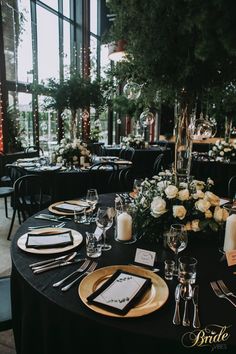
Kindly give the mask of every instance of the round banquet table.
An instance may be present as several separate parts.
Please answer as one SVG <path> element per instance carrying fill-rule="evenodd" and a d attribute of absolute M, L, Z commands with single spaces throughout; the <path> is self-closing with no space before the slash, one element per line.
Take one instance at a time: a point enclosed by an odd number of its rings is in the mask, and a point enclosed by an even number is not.
<path fill-rule="evenodd" d="M 61 292 L 59 288 L 53 288 L 52 284 L 61 279 L 80 266 L 76 264 L 48 271 L 37 275 L 32 273 L 29 264 L 50 258 L 51 256 L 28 253 L 20 249 L 17 245 L 17 239 L 27 231 L 29 226 L 38 225 L 45 225 L 50 222 L 30 217 L 17 231 L 12 241 L 11 251 L 12 261 L 11 289 L 12 303 L 13 327 L 17 354 L 58 354 L 91 353 L 104 354 L 108 353 L 143 354 L 152 350 L 156 353 L 182 353 L 211 352 L 213 345 L 197 348 L 185 348 L 181 342 L 182 335 L 194 330 L 192 327 L 174 326 L 172 322 L 175 307 L 174 292 L 177 283 L 176 279 L 166 282 L 169 289 L 169 296 L 165 304 L 157 310 L 145 316 L 133 318 L 122 318 L 108 317 L 95 312 L 83 304 L 78 294 L 79 283 L 66 292 Z M 226 300 L 217 298 L 208 283 L 213 280 L 223 279 L 230 288 L 236 293 L 235 275 L 225 262 L 219 262 L 220 256 L 215 242 L 199 242 L 194 239 L 194 235 L 190 235 L 188 247 L 182 253 L 189 254 L 198 258 L 197 281 L 200 287 L 199 300 L 199 309 L 202 328 L 213 324 L 219 326 L 232 326 L 227 329 L 231 337 L 226 341 L 217 345 L 223 345 L 224 353 L 235 351 L 236 339 L 234 335 L 236 328 L 236 309 Z M 163 259 L 172 256 L 171 252 L 158 243 L 151 244 L 142 238 L 132 244 L 122 244 L 114 240 L 112 227 L 107 234 L 112 245 L 112 249 L 103 253 L 98 260 L 98 268 L 110 265 L 118 265 L 134 263 L 134 259 L 136 248 L 148 249 L 157 252 L 157 261 L 155 266 L 160 268 L 158 275 L 164 279 L 163 272 Z M 84 236 L 87 230 L 93 231 L 96 227 L 94 223 L 90 225 L 76 224 L 72 221 L 67 221 L 66 227 L 77 230 Z M 99 195 L 99 205 L 114 205 L 114 194 Z M 84 240 L 77 248 L 81 253 L 85 254 Z M 192 321 L 193 305 L 189 303 L 190 316 Z M 181 301 L 181 317 L 183 313 L 183 301 Z M 50 213 L 46 209 L 42 213 Z"/>

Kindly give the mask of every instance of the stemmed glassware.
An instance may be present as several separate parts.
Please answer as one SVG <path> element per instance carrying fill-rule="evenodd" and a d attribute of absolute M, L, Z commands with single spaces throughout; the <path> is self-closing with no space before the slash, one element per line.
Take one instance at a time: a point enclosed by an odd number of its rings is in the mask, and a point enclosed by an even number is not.
<path fill-rule="evenodd" d="M 106 231 L 111 227 L 113 223 L 114 211 L 112 208 L 99 208 L 97 212 L 96 221 L 97 226 L 101 229 L 102 229 L 103 235 L 103 243 L 101 247 L 103 251 L 111 250 L 112 246 L 106 242 Z"/>
<path fill-rule="evenodd" d="M 90 223 L 92 220 L 92 216 L 99 199 L 98 194 L 96 189 L 88 189 L 86 197 L 86 202 L 89 204 L 90 210 L 87 222 Z"/>
<path fill-rule="evenodd" d="M 171 250 L 175 253 L 175 266 L 173 274 L 174 276 L 178 276 L 178 256 L 179 252 L 183 251 L 187 246 L 187 239 L 188 241 L 187 235 L 187 231 L 185 230 L 185 226 L 181 224 L 172 224 L 169 231 L 166 236 L 167 238 L 167 244 Z"/>

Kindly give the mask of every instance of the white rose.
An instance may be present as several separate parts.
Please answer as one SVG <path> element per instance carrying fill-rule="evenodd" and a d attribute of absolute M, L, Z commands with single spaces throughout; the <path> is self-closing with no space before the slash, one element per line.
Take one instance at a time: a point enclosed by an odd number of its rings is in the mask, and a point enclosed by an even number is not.
<path fill-rule="evenodd" d="M 161 191 L 163 191 L 166 187 L 166 181 L 159 181 L 157 184 L 158 189 Z"/>
<path fill-rule="evenodd" d="M 154 197 L 152 202 L 151 205 L 151 214 L 156 218 L 160 217 L 160 216 L 166 212 L 167 212 L 166 208 L 166 204 L 165 200 L 160 197 Z"/>
<path fill-rule="evenodd" d="M 213 216 L 212 212 L 210 211 L 212 210 L 207 209 L 209 210 L 206 210 L 205 214 L 205 218 L 208 219 L 212 218 Z"/>
<path fill-rule="evenodd" d="M 73 160 L 75 163 L 78 159 L 78 157 L 77 156 L 73 156 Z"/>
<path fill-rule="evenodd" d="M 226 153 L 231 151 L 231 149 L 229 148 L 224 148 L 224 152 Z"/>
<path fill-rule="evenodd" d="M 224 222 L 225 222 L 227 218 L 229 215 L 228 211 L 227 210 L 222 208 L 218 206 L 216 206 L 214 212 L 214 217 L 215 221 L 219 223 Z"/>
<path fill-rule="evenodd" d="M 197 190 L 196 193 L 195 193 L 192 195 L 193 199 L 203 199 L 205 195 L 205 193 L 201 190 Z"/>
<path fill-rule="evenodd" d="M 187 189 L 182 189 L 184 190 L 180 190 L 178 194 L 178 199 L 182 201 L 188 200 L 189 198 L 189 190 Z"/>
<path fill-rule="evenodd" d="M 173 208 L 173 215 L 175 218 L 179 218 L 180 220 L 184 219 L 184 218 L 186 215 L 187 211 L 184 206 L 180 205 L 174 205 Z"/>
<path fill-rule="evenodd" d="M 212 149 L 213 151 L 217 151 L 218 150 L 217 147 L 214 146 Z"/>
<path fill-rule="evenodd" d="M 210 208 L 211 204 L 208 200 L 204 199 L 199 199 L 199 200 L 195 202 L 195 208 L 200 211 L 204 213 Z"/>
<path fill-rule="evenodd" d="M 60 156 L 58 157 L 57 158 L 57 163 L 61 163 L 62 161 L 62 157 Z"/>
<path fill-rule="evenodd" d="M 177 187 L 173 185 L 169 185 L 165 190 L 165 193 L 168 199 L 172 199 L 176 197 L 178 192 L 178 188 Z"/>
<path fill-rule="evenodd" d="M 220 151 L 219 155 L 222 156 L 224 156 L 224 151 Z"/>
<path fill-rule="evenodd" d="M 196 188 L 196 190 L 203 190 L 205 186 L 205 182 L 197 180 L 193 180 L 191 183 L 192 186 Z"/>
<path fill-rule="evenodd" d="M 209 191 L 207 191 L 206 193 L 205 191 L 205 196 L 204 198 L 210 202 L 212 206 L 218 206 L 220 203 L 220 198 L 216 195 L 213 193 Z"/>

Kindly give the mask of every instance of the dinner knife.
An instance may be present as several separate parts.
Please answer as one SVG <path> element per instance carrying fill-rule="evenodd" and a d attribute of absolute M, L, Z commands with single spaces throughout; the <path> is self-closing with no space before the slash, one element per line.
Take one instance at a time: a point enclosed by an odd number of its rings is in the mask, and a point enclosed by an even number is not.
<path fill-rule="evenodd" d="M 71 255 L 75 253 L 74 252 L 61 256 L 51 259 L 49 259 L 45 260 L 30 264 L 29 267 L 31 268 L 33 267 L 42 265 L 56 261 L 65 259 Z"/>
<path fill-rule="evenodd" d="M 180 289 L 181 285 L 179 283 L 176 287 L 175 292 L 175 310 L 173 320 L 173 324 L 178 325 L 179 325 L 181 321 L 180 318 L 179 304 L 180 302 Z"/>
<path fill-rule="evenodd" d="M 87 258 L 80 258 L 82 259 L 74 260 L 75 261 L 62 262 L 57 264 L 42 268 L 34 270 L 33 271 L 34 274 L 38 274 L 49 270 L 65 266 L 78 263 L 79 262 L 83 261 Z"/>
<path fill-rule="evenodd" d="M 194 288 L 193 292 L 193 296 L 192 298 L 194 306 L 193 325 L 194 328 L 199 328 L 201 327 L 199 318 L 198 303 L 199 291 L 199 287 L 197 284 Z"/>

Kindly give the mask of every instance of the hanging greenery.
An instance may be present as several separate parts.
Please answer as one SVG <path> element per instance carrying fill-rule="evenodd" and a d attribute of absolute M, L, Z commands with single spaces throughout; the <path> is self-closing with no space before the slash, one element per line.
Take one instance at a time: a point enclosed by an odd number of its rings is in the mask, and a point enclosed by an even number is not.
<path fill-rule="evenodd" d="M 200 98 L 205 95 L 206 90 L 213 87 L 220 90 L 236 79 L 236 3 L 232 0 L 195 0 L 153 0 L 145 1 L 137 0 L 123 1 L 111 0 L 107 3 L 111 13 L 116 13 L 115 20 L 109 34 L 112 40 L 125 39 L 127 43 L 126 47 L 128 60 L 132 61 L 133 69 L 133 75 L 143 83 L 143 78 L 153 87 L 162 91 L 162 95 L 172 97 L 183 88 L 191 95 Z"/>

